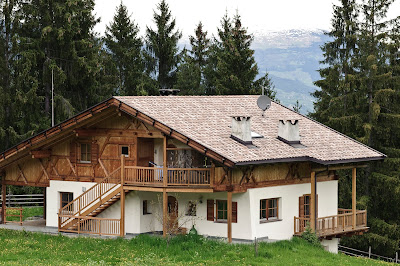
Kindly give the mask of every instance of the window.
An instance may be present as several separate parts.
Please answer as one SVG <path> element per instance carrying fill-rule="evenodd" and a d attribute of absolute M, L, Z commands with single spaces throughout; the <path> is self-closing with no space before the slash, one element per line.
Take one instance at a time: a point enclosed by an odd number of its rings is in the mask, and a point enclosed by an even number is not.
<path fill-rule="evenodd" d="M 81 143 L 80 146 L 80 162 L 89 163 L 91 162 L 91 144 L 89 143 Z"/>
<path fill-rule="evenodd" d="M 73 193 L 69 192 L 60 192 L 60 208 L 62 208 L 72 201 L 73 199 Z"/>
<path fill-rule="evenodd" d="M 270 221 L 273 220 L 278 220 L 279 218 L 279 210 L 278 206 L 279 200 L 278 198 L 275 198 L 271 199 L 261 199 L 260 202 L 260 220 Z"/>
<path fill-rule="evenodd" d="M 189 201 L 187 206 L 186 215 L 187 216 L 196 216 L 197 208 L 196 202 L 192 201 Z"/>
<path fill-rule="evenodd" d="M 227 222 L 227 217 L 228 213 L 227 208 L 227 201 L 225 200 L 216 200 L 216 218 L 215 220 L 218 222 Z M 213 200 L 207 200 L 207 220 L 212 221 L 214 220 L 214 202 Z M 232 202 L 232 223 L 237 223 L 237 202 Z"/>
<path fill-rule="evenodd" d="M 143 200 L 143 215 L 151 214 L 148 209 L 148 202 L 147 200 Z"/>
<path fill-rule="evenodd" d="M 129 147 L 127 146 L 120 146 L 120 151 L 121 155 L 124 155 L 125 157 L 129 157 Z"/>
<path fill-rule="evenodd" d="M 226 222 L 227 218 L 227 201 L 225 200 L 218 200 L 216 201 L 217 207 L 217 213 L 216 218 L 217 216 L 217 221 L 225 220 Z"/>

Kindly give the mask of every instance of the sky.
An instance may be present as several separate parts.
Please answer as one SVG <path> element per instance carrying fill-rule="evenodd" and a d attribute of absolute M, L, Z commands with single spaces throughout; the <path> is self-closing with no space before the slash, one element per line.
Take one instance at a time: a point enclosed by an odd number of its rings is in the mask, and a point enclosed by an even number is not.
<path fill-rule="evenodd" d="M 220 21 L 226 10 L 231 17 L 238 11 L 242 18 L 242 22 L 243 26 L 247 27 L 250 33 L 287 30 L 296 29 L 313 30 L 318 29 L 325 30 L 329 30 L 332 13 L 332 4 L 338 4 L 339 0 L 195 0 L 167 0 L 172 14 L 176 19 L 178 29 L 182 31 L 185 40 L 188 36 L 194 34 L 194 29 L 200 20 L 209 34 L 215 34 L 217 29 L 220 25 Z M 122 4 L 126 5 L 131 16 L 139 26 L 142 37 L 145 33 L 146 25 L 154 28 L 153 17 L 153 10 L 155 10 L 159 0 L 124 0 Z M 95 30 L 103 36 L 106 27 L 112 20 L 117 6 L 119 5 L 120 1 L 110 0 L 95 0 L 95 12 L 97 17 L 101 17 L 101 22 L 96 26 Z M 388 17 L 400 15 L 400 0 L 396 0 Z"/>

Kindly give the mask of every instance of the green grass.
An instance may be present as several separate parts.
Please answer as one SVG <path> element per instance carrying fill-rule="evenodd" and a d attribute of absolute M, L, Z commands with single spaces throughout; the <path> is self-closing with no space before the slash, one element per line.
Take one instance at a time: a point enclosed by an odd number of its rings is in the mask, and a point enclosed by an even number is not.
<path fill-rule="evenodd" d="M 25 221 L 27 218 L 35 216 L 42 216 L 43 214 L 43 207 L 23 207 L 23 220 Z M 19 219 L 21 218 L 12 216 L 13 217 L 7 217 L 7 220 L 10 221 L 19 221 Z M 19 211 L 15 210 L 7 210 L 7 214 L 14 214 L 19 215 Z"/>
<path fill-rule="evenodd" d="M 0 264 L 16 264 L 81 265 L 129 264 L 150 265 L 185 265 L 189 264 L 226 265 L 291 265 L 295 264 L 306 265 L 371 265 L 381 263 L 377 261 L 332 254 L 325 251 L 321 248 L 313 246 L 302 239 L 296 238 L 290 241 L 282 241 L 270 244 L 264 243 L 259 243 L 259 256 L 255 258 L 253 245 L 239 244 L 227 244 L 220 241 L 210 240 L 195 236 L 180 236 L 171 239 L 168 247 L 165 240 L 159 237 L 145 235 L 141 235 L 130 240 L 122 239 L 104 239 L 84 237 L 72 238 L 60 235 L 54 236 L 37 233 L 0 229 Z"/>

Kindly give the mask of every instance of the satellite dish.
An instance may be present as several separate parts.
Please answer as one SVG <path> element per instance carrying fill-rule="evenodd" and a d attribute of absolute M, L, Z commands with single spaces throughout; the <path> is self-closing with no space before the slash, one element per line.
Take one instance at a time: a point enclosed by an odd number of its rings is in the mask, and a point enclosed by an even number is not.
<path fill-rule="evenodd" d="M 268 96 L 264 95 L 262 95 L 258 98 L 257 103 L 258 107 L 262 110 L 264 111 L 270 108 L 271 104 L 271 100 Z"/>

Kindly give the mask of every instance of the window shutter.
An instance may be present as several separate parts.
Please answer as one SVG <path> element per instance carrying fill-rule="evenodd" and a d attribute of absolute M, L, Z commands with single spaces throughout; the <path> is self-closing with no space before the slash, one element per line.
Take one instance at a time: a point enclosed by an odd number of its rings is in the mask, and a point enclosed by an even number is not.
<path fill-rule="evenodd" d="M 207 200 L 207 220 L 210 221 L 214 221 L 214 200 Z"/>
<path fill-rule="evenodd" d="M 233 223 L 237 223 L 237 202 L 232 202 L 232 221 Z"/>
<path fill-rule="evenodd" d="M 92 143 L 91 146 L 91 163 L 93 164 L 97 164 L 98 160 L 99 147 L 98 144 L 94 143 Z"/>
<path fill-rule="evenodd" d="M 299 217 L 304 217 L 304 196 L 300 196 L 299 199 Z"/>
<path fill-rule="evenodd" d="M 76 146 L 77 146 L 75 142 L 73 141 L 71 141 L 70 144 L 70 160 L 72 164 L 76 163 L 77 159 L 77 151 Z"/>

